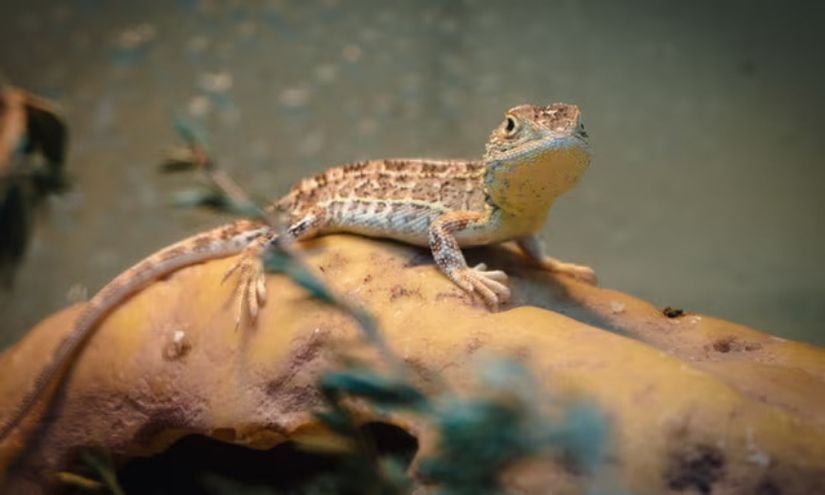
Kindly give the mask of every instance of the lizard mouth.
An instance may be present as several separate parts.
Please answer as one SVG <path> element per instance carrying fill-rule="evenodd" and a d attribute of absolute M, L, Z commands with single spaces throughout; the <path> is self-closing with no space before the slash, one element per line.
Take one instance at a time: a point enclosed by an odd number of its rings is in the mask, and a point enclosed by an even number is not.
<path fill-rule="evenodd" d="M 583 129 L 579 129 L 571 134 L 571 141 L 577 145 L 582 147 L 589 150 L 589 136 L 587 132 Z"/>

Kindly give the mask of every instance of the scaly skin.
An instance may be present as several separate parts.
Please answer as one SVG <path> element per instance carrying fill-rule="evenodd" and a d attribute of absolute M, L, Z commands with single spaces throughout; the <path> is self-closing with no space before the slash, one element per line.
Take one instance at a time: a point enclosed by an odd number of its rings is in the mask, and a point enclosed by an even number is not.
<path fill-rule="evenodd" d="M 389 238 L 415 245 L 429 246 L 440 270 L 469 294 L 476 294 L 493 307 L 509 298 L 505 272 L 488 270 L 484 264 L 469 268 L 460 248 L 515 240 L 529 258 L 548 270 L 568 274 L 591 283 L 595 281 L 592 269 L 543 257 L 536 235 L 543 225 L 552 202 L 574 185 L 591 160 L 577 106 L 558 103 L 545 107 L 522 105 L 509 110 L 502 124 L 491 132 L 483 159 L 469 161 L 412 159 L 374 160 L 335 167 L 315 177 L 303 180 L 270 208 L 286 216 L 288 228 L 280 235 L 262 223 L 242 220 L 186 239 L 158 252 L 119 275 L 92 298 L 70 332 L 10 418 L 0 427 L 0 440 L 4 440 L 73 358 L 100 321 L 116 306 L 150 282 L 186 266 L 211 259 L 245 253 L 224 279 L 237 274 L 239 319 L 246 314 L 253 323 L 266 294 L 260 255 L 276 242 L 292 242 L 332 232 L 347 232 L 374 237 Z"/>

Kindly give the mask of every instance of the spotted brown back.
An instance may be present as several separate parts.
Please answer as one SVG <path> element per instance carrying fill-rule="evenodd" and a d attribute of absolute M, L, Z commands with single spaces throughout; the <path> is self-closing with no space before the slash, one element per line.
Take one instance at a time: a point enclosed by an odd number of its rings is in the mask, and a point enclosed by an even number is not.
<path fill-rule="evenodd" d="M 295 186 L 277 205 L 278 209 L 285 212 L 293 219 L 303 217 L 311 208 L 332 206 L 331 203 L 343 200 L 353 201 L 420 202 L 438 206 L 448 211 L 463 210 L 479 211 L 485 207 L 485 195 L 483 183 L 484 168 L 482 161 L 449 161 L 410 159 L 372 160 L 336 167 L 314 177 L 305 179 Z"/>
<path fill-rule="evenodd" d="M 379 237 L 389 237 L 415 244 L 426 244 L 429 224 L 437 217 L 451 211 L 486 211 L 488 207 L 483 183 L 484 167 L 481 161 L 397 159 L 393 160 L 372 160 L 336 167 L 314 177 L 303 180 L 276 204 L 276 208 L 285 214 L 291 226 L 312 218 L 320 232 L 344 231 Z"/>

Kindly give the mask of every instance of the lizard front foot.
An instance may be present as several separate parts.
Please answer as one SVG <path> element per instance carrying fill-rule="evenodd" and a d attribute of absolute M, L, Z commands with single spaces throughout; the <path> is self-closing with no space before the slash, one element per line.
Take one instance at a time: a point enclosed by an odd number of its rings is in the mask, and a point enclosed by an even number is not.
<path fill-rule="evenodd" d="M 488 271 L 487 267 L 483 262 L 471 268 L 467 267 L 456 270 L 451 274 L 450 278 L 465 291 L 471 294 L 479 294 L 489 306 L 495 307 L 499 304 L 507 301 L 510 297 L 510 289 L 504 284 L 507 280 L 507 274 L 499 270 Z"/>
<path fill-rule="evenodd" d="M 248 319 L 253 324 L 257 318 L 260 308 L 266 299 L 266 281 L 262 262 L 256 253 L 246 253 L 241 256 L 240 260 L 225 273 L 222 282 L 224 282 L 237 272 L 237 281 L 235 287 L 235 295 L 238 300 L 238 310 L 236 316 L 236 325 L 239 325 L 245 315 Z"/>

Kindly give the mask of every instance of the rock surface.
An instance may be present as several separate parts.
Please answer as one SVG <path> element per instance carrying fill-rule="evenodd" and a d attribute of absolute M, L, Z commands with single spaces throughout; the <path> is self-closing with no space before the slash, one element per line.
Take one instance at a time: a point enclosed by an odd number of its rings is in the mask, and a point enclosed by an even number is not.
<path fill-rule="evenodd" d="M 484 262 L 508 272 L 514 301 L 494 314 L 470 298 L 439 273 L 426 250 L 350 236 L 328 236 L 303 244 L 306 259 L 338 291 L 374 313 L 389 345 L 415 372 L 415 383 L 425 391 L 441 380 L 458 390 L 469 388 L 480 356 L 510 356 L 523 362 L 549 394 L 586 398 L 606 412 L 610 422 L 611 458 L 617 483 L 633 493 L 825 493 L 825 351 L 704 316 L 662 310 L 620 292 L 589 286 L 534 270 L 507 247 L 470 250 L 469 263 Z M 191 266 L 147 287 L 109 315 L 96 331 L 45 413 L 40 406 L 0 448 L 0 461 L 6 473 L 4 493 L 35 493 L 53 488 L 54 473 L 67 467 L 78 447 L 99 446 L 120 457 L 146 456 L 164 450 L 181 437 L 196 433 L 256 448 L 268 448 L 320 427 L 311 412 L 322 404 L 314 383 L 324 371 L 336 368 L 340 352 L 358 353 L 381 367 L 381 361 L 348 316 L 315 300 L 283 276 L 268 276 L 268 299 L 255 327 L 235 326 L 231 285 L 218 283 L 233 259 Z M 0 417 L 7 417 L 63 335 L 70 330 L 79 305 L 50 316 L 0 358 Z M 529 465 L 507 479 L 511 486 L 532 494 L 551 482 L 563 493 L 580 493 L 580 475 L 559 466 L 531 469 Z M 419 456 L 434 448 L 424 425 L 383 417 L 419 438 Z"/>

